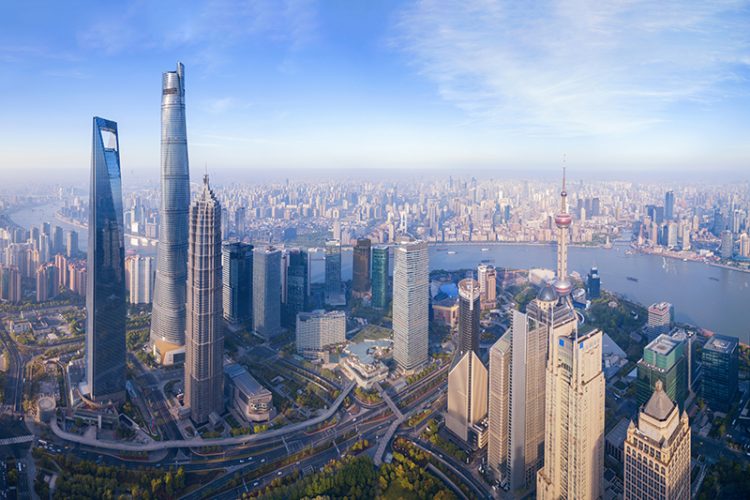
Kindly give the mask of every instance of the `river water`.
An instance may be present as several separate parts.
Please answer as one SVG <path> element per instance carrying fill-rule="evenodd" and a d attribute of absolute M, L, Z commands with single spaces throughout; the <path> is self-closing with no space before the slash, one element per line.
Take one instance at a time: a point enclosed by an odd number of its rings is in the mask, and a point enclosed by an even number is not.
<path fill-rule="evenodd" d="M 697 262 L 689 262 L 652 255 L 637 254 L 626 255 L 626 246 L 615 245 L 613 249 L 573 247 L 569 249 L 569 269 L 585 275 L 593 265 L 599 268 L 602 287 L 645 305 L 660 301 L 674 303 L 676 319 L 719 333 L 738 337 L 747 344 L 750 340 L 750 273 L 720 268 Z M 446 247 L 430 247 L 430 269 L 454 270 L 464 268 L 475 268 L 482 260 L 488 260 L 497 267 L 524 269 L 539 267 L 554 269 L 556 262 L 556 247 L 552 245 L 492 244 L 484 245 L 467 245 L 453 244 Z M 45 221 L 78 231 L 80 249 L 86 249 L 87 231 L 61 222 L 53 218 L 58 206 L 53 204 L 18 211 L 10 214 L 15 222 L 27 228 Z M 311 267 L 312 280 L 318 282 L 324 279 L 323 252 L 314 255 Z M 352 249 L 344 249 L 342 257 L 342 277 L 346 280 L 352 276 Z M 447 248 L 452 254 L 437 248 Z M 627 280 L 630 276 L 639 281 Z"/>

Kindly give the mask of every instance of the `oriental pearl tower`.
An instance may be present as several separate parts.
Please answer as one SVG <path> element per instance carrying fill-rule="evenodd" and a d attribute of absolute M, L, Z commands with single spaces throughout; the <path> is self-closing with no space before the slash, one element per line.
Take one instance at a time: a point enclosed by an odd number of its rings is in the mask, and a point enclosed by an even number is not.
<path fill-rule="evenodd" d="M 572 284 L 568 277 L 567 268 L 567 243 L 569 235 L 569 230 L 572 220 L 572 216 L 568 213 L 566 185 L 566 170 L 563 166 L 563 174 L 560 211 L 555 217 L 555 223 L 558 229 L 557 254 L 557 276 L 553 286 L 559 297 L 567 301 L 572 289 Z"/>

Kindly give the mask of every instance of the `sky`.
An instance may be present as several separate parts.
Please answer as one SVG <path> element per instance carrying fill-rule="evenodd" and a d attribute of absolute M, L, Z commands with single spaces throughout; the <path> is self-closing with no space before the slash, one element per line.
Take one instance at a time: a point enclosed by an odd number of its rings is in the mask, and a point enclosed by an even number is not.
<path fill-rule="evenodd" d="M 189 154 L 193 176 L 207 168 L 251 173 L 285 169 L 448 168 L 469 173 L 474 169 L 559 169 L 564 154 L 570 167 L 600 171 L 750 171 L 750 1 L 561 1 L 429 0 L 413 2 L 340 0 L 170 1 L 1 2 L 0 7 L 0 173 L 86 171 L 90 161 L 92 116 L 118 121 L 122 170 L 158 174 L 161 74 L 185 63 Z"/>

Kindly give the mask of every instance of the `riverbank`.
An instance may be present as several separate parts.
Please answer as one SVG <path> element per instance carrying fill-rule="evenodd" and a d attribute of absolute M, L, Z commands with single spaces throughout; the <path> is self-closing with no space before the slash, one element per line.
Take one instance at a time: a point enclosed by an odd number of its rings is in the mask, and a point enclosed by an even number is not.
<path fill-rule="evenodd" d="M 656 256 L 688 262 L 698 263 L 713 267 L 746 273 L 750 273 L 750 269 L 736 266 L 719 262 L 712 261 L 705 257 L 702 257 L 693 253 L 688 253 L 665 251 L 661 249 L 655 249 L 647 247 L 641 247 L 631 246 L 634 252 L 645 255 Z"/>

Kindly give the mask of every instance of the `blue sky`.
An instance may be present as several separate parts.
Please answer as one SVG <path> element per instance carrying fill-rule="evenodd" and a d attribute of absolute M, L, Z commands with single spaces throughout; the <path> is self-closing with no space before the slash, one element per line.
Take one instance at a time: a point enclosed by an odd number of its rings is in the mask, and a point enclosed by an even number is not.
<path fill-rule="evenodd" d="M 119 122 L 123 168 L 158 170 L 160 73 L 174 69 L 177 60 L 186 64 L 189 147 L 193 171 L 211 168 L 256 169 L 281 168 L 558 168 L 564 152 L 570 164 L 593 169 L 747 169 L 750 165 L 750 3 L 746 1 L 681 2 L 601 1 L 529 2 L 481 0 L 449 1 L 260 0 L 245 2 L 218 1 L 4 2 L 0 13 L 0 170 L 89 167 L 91 116 L 99 115 Z"/>

